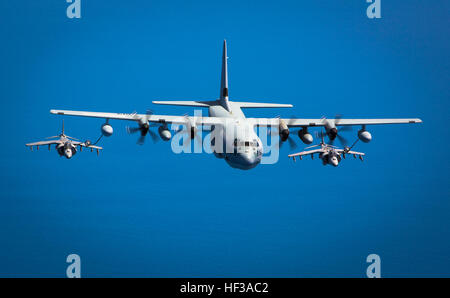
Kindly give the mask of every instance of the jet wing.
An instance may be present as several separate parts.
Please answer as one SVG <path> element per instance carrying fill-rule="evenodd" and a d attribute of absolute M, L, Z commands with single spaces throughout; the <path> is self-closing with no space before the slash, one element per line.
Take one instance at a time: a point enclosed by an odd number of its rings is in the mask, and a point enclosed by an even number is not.
<path fill-rule="evenodd" d="M 55 144 L 59 144 L 63 143 L 59 140 L 61 139 L 55 139 L 57 140 L 41 141 L 32 143 L 28 143 L 25 145 L 30 147 L 33 146 L 39 146 Z"/>
<path fill-rule="evenodd" d="M 291 157 L 295 159 L 295 157 L 300 156 L 309 155 L 317 153 L 322 153 L 325 151 L 322 149 L 317 149 L 313 150 L 305 151 L 293 154 L 288 155 L 288 157 Z"/>
<path fill-rule="evenodd" d="M 365 156 L 365 153 L 353 151 L 348 151 L 348 152 L 342 149 L 338 149 L 340 150 L 335 150 L 339 153 L 343 153 L 345 154 L 356 155 Z"/>
<path fill-rule="evenodd" d="M 93 145 L 85 146 L 87 145 L 83 144 L 81 145 L 80 143 L 81 146 L 94 149 L 103 150 L 103 148 L 99 146 Z"/>
<path fill-rule="evenodd" d="M 89 148 L 101 150 L 103 150 L 103 148 L 99 146 L 91 145 L 86 145 L 86 143 L 84 142 L 78 142 L 72 141 L 72 144 L 78 146 Z"/>

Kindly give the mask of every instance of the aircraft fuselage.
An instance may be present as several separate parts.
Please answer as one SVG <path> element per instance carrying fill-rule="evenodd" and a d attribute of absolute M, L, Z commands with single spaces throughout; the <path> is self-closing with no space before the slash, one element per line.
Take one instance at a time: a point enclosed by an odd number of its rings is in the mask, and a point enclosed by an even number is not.
<path fill-rule="evenodd" d="M 219 128 L 217 127 L 213 128 L 221 130 L 220 134 L 216 134 L 221 137 L 222 143 L 223 146 L 217 147 L 215 151 L 215 156 L 219 158 L 223 158 L 231 167 L 246 170 L 254 168 L 261 162 L 263 150 L 263 146 L 261 140 L 257 135 L 252 124 L 247 121 L 245 116 L 240 107 L 232 104 L 234 102 L 229 102 L 230 111 L 219 105 L 209 107 L 209 116 L 214 117 L 221 117 L 229 119 L 229 121 L 225 121 L 224 127 Z"/>
<path fill-rule="evenodd" d="M 63 144 L 57 145 L 56 149 L 58 153 L 60 156 L 64 156 L 68 159 L 72 158 L 76 153 L 77 152 L 76 147 L 77 146 L 74 146 L 70 140 L 65 140 Z"/>

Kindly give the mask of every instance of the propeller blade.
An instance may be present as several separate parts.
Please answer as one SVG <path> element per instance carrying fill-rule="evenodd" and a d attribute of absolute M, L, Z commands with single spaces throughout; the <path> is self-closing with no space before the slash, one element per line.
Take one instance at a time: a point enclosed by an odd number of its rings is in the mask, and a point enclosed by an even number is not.
<path fill-rule="evenodd" d="M 295 141 L 290 137 L 289 136 L 288 140 L 290 147 L 290 149 L 294 149 L 297 148 L 297 145 Z"/>
<path fill-rule="evenodd" d="M 151 139 L 152 137 L 153 142 L 156 143 L 159 139 L 158 135 L 154 132 L 152 130 L 148 130 L 148 134 L 149 132 Z"/>
<path fill-rule="evenodd" d="M 198 134 L 195 134 L 195 140 L 197 143 L 197 144 L 201 146 L 203 142 L 203 141 L 202 137 Z"/>
<path fill-rule="evenodd" d="M 340 126 L 339 131 L 352 131 L 353 129 L 353 127 L 351 126 Z"/>
<path fill-rule="evenodd" d="M 342 145 L 346 146 L 348 143 L 346 138 L 338 134 L 337 137 L 342 144 Z"/>
<path fill-rule="evenodd" d="M 127 129 L 127 133 L 129 134 L 133 134 L 141 130 L 140 129 L 139 127 L 131 127 L 127 126 L 126 129 Z"/>
<path fill-rule="evenodd" d="M 137 144 L 139 145 L 143 145 L 145 141 L 145 136 L 143 136 L 141 135 L 138 139 Z"/>

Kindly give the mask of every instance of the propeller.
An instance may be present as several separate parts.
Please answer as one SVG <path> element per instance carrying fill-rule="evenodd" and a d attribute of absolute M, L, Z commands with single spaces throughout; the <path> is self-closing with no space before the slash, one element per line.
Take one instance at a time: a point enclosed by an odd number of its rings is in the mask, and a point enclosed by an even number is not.
<path fill-rule="evenodd" d="M 142 119 L 141 120 L 138 127 L 130 127 L 128 126 L 126 127 L 128 134 L 134 134 L 140 131 L 140 135 L 137 141 L 138 146 L 139 145 L 143 145 L 145 142 L 145 138 L 147 134 L 149 134 L 155 144 L 158 140 L 159 140 L 158 135 L 149 128 L 154 127 L 160 126 L 157 124 L 150 124 L 148 123 L 149 117 L 153 114 L 153 110 L 147 110 L 146 112 L 146 116 Z"/>
<path fill-rule="evenodd" d="M 337 127 L 341 119 L 342 119 L 342 115 L 338 114 L 337 114 L 334 119 L 332 123 L 335 124 L 329 130 L 328 128 L 327 134 L 329 138 L 330 142 L 330 145 L 333 145 L 336 138 L 339 139 L 340 143 L 344 146 L 347 146 L 348 142 L 346 138 L 339 134 L 339 132 L 350 131 L 352 130 L 352 126 L 341 126 L 338 131 Z M 324 116 L 324 121 L 328 121 L 327 120 Z"/>
<path fill-rule="evenodd" d="M 288 129 L 289 133 L 286 137 L 286 135 L 279 135 L 281 134 L 279 126 L 276 133 L 278 135 L 279 139 L 278 145 L 280 149 L 286 141 L 289 143 L 289 146 L 291 150 L 295 149 L 299 146 L 297 144 L 292 137 L 293 135 L 297 135 L 300 129 L 296 129 L 294 130 Z M 268 130 L 269 135 L 271 132 L 271 128 L 269 125 Z M 291 124 L 289 121 L 286 124 L 288 128 Z M 292 115 L 290 119 L 295 118 L 297 117 Z M 280 116 L 278 116 L 274 118 L 276 118 L 280 119 Z"/>
<path fill-rule="evenodd" d="M 198 131 L 196 125 L 192 125 L 191 121 L 189 119 L 187 114 L 184 115 L 184 116 L 186 120 L 184 125 L 180 125 L 181 127 L 176 130 L 176 133 L 179 133 L 188 136 L 187 141 L 188 142 L 183 142 L 183 146 L 187 147 L 191 145 L 191 143 L 192 139 L 196 139 L 195 140 L 200 146 L 202 143 L 202 137 L 197 133 Z"/>

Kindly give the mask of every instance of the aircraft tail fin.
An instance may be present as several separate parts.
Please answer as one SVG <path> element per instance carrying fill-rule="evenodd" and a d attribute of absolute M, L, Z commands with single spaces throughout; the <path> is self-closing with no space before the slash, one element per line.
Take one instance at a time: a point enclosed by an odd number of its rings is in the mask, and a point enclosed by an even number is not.
<path fill-rule="evenodd" d="M 230 109 L 228 101 L 229 96 L 228 91 L 228 75 L 227 58 L 228 60 L 227 53 L 227 47 L 226 40 L 224 40 L 223 45 L 222 65 L 221 78 L 220 94 L 219 101 L 222 106 L 229 111 L 230 111 Z"/>
<path fill-rule="evenodd" d="M 166 105 L 182 106 L 203 107 L 207 107 L 219 105 L 226 109 L 227 111 L 231 112 L 230 106 L 228 90 L 228 85 L 227 48 L 227 44 L 225 39 L 223 45 L 222 62 L 221 77 L 220 92 L 220 96 L 218 100 L 208 101 L 152 101 L 153 104 Z M 293 106 L 289 104 L 264 103 L 249 102 L 233 102 L 233 104 L 242 108 L 289 108 Z"/>

